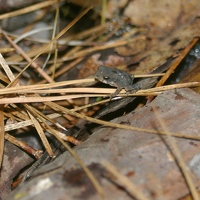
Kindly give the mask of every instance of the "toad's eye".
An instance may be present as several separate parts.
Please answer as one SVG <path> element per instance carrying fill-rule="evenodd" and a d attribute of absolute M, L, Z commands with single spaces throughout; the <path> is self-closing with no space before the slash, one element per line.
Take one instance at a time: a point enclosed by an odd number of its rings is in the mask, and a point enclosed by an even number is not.
<path fill-rule="evenodd" d="M 104 76 L 104 79 L 109 79 L 109 76 Z"/>

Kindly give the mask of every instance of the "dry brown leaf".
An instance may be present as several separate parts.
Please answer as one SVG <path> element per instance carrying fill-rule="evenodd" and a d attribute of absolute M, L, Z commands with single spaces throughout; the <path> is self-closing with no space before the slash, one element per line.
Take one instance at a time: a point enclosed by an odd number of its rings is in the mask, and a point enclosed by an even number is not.
<path fill-rule="evenodd" d="M 175 1 L 161 0 L 163 1 L 155 0 L 150 1 L 142 0 L 137 0 L 135 1 L 131 1 L 125 10 L 124 14 L 131 19 L 132 24 L 134 24 L 138 26 L 145 26 L 149 28 L 149 30 L 158 36 L 158 34 L 163 36 L 168 34 L 169 32 L 173 30 L 176 25 L 176 23 L 181 11 L 181 2 L 183 2 L 179 0 Z"/>
<path fill-rule="evenodd" d="M 121 198 L 132 199 L 124 190 L 118 188 L 111 182 L 105 180 L 105 172 L 102 168 L 101 161 L 106 160 L 116 167 L 122 175 L 126 175 L 126 177 L 138 187 L 140 191 L 145 191 L 145 194 L 151 199 L 153 191 L 154 197 L 159 197 L 159 191 L 163 198 L 170 199 L 179 199 L 186 195 L 189 191 L 182 175 L 167 146 L 162 140 L 166 139 L 159 136 L 131 130 L 126 130 L 104 126 L 97 129 L 93 135 L 86 141 L 76 148 L 76 152 L 92 171 L 101 183 L 104 191 L 108 199 L 117 199 Z M 128 126 L 136 126 L 159 130 L 162 128 L 157 122 L 155 115 L 152 111 L 151 104 L 155 105 L 163 120 L 167 126 L 170 132 L 175 130 L 179 132 L 184 133 L 189 136 L 198 136 L 199 125 L 199 95 L 189 89 L 178 89 L 165 92 L 156 98 L 153 102 L 129 114 L 112 121 L 120 125 L 129 124 Z M 83 191 L 91 199 L 99 199 L 98 194 L 96 193 L 83 172 L 68 152 L 62 155 L 53 163 L 45 166 L 35 173 L 35 178 L 25 184 L 25 186 L 17 189 L 10 195 L 8 200 L 13 199 L 15 195 L 25 193 L 27 198 L 33 194 L 39 183 L 43 181 L 50 183 L 48 188 L 45 190 L 40 189 L 37 195 L 31 196 L 32 199 L 44 198 L 48 195 L 55 199 L 60 199 L 66 195 L 71 198 L 83 199 Z M 194 174 L 193 178 L 196 187 L 199 183 L 199 172 L 198 168 L 199 158 L 199 141 L 178 138 L 176 141 L 185 161 Z"/>

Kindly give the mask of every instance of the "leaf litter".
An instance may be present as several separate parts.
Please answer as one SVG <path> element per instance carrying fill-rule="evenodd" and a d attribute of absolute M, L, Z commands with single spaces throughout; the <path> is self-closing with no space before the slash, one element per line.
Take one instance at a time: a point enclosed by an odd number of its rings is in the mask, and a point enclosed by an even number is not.
<path fill-rule="evenodd" d="M 95 4 L 93 10 L 90 9 L 88 16 L 79 15 L 69 20 L 69 24 L 65 26 L 63 21 L 65 28 L 56 35 L 53 40 L 47 37 L 45 45 L 39 40 L 29 37 L 25 38 L 15 45 L 12 41 L 20 34 L 13 32 L 7 32 L 5 25 L 2 31 L 2 47 L 7 48 L 7 52 L 3 51 L 1 61 L 2 70 L 0 75 L 1 81 L 1 114 L 5 117 L 1 117 L 1 143 L 4 143 L 4 126 L 6 131 L 5 138 L 9 141 L 39 158 L 41 149 L 35 150 L 27 144 L 20 141 L 20 132 L 29 133 L 33 125 L 42 138 L 42 143 L 51 157 L 55 157 L 48 140 L 53 136 L 47 138 L 46 132 L 51 133 L 57 138 L 63 137 L 59 133 L 69 128 L 68 133 L 64 136 L 66 140 L 75 144 L 87 145 L 92 146 L 95 139 L 93 134 L 94 141 L 87 141 L 76 134 L 71 134 L 70 128 L 77 123 L 81 124 L 83 120 L 112 127 L 116 130 L 130 129 L 139 131 L 140 127 L 144 127 L 145 116 L 142 120 L 143 124 L 137 121 L 136 127 L 124 126 L 118 122 L 111 123 L 91 117 L 105 100 L 95 102 L 97 96 L 106 96 L 116 89 L 109 89 L 104 86 L 93 88 L 84 84 L 88 82 L 93 85 L 96 83 L 93 77 L 99 65 L 106 65 L 124 70 L 135 75 L 144 75 L 156 70 L 162 72 L 161 67 L 165 65 L 172 66 L 170 74 L 177 68 L 181 67 L 180 63 L 191 49 L 190 45 L 193 41 L 193 46 L 197 43 L 200 32 L 199 13 L 200 5 L 198 1 L 149 1 L 120 1 L 112 0 Z M 46 8 L 40 16 L 35 12 L 36 17 L 42 20 L 42 16 L 46 16 L 48 9 L 52 15 L 56 10 L 69 8 L 78 9 L 86 5 L 82 2 L 74 1 L 67 3 L 47 2 L 44 6 L 40 3 L 34 5 L 33 10 L 39 10 L 41 6 Z M 152 190 L 155 194 L 162 195 L 171 199 L 181 198 L 190 192 L 183 183 L 184 192 L 179 195 L 175 193 L 165 193 L 166 188 L 172 191 L 170 184 L 164 187 L 159 191 L 147 184 L 145 186 L 147 193 Z M 20 169 L 1 183 L 1 198 L 5 198 L 11 189 L 10 184 L 17 175 Z M 194 79 L 187 79 L 187 84 L 163 86 L 170 90 L 174 89 L 181 93 L 177 88 L 199 86 L 198 76 Z M 191 139 L 199 140 L 198 136 L 179 134 L 184 130 L 173 127 L 170 130 L 171 135 L 188 138 L 182 141 L 193 143 Z M 105 197 L 113 198 L 107 189 L 101 188 L 95 180 L 89 176 L 98 193 L 96 198 Z M 18 11 L 10 12 L 0 15 L 3 24 L 8 22 L 2 20 L 23 14 L 23 9 Z M 145 90 L 139 91 L 134 96 L 153 95 L 159 95 L 161 90 L 157 87 L 154 92 L 150 90 L 145 95 Z M 186 177 L 193 199 L 199 199 L 194 187 L 199 180 L 195 179 L 192 186 Z M 120 143 L 110 145 L 122 153 L 126 140 L 120 139 Z M 187 100 L 189 94 L 194 95 L 196 99 L 200 98 L 194 94 L 183 90 L 182 95 L 174 95 L 178 98 Z M 170 113 L 170 117 L 178 124 L 183 124 L 183 119 Z M 141 132 L 161 133 L 163 131 L 152 130 L 156 127 L 149 126 Z M 35 23 L 33 18 L 22 32 L 30 31 Z M 91 22 L 91 26 L 82 26 L 82 30 L 78 30 L 83 19 Z M 102 141 L 113 140 L 114 136 L 102 135 Z M 48 53 L 51 56 L 45 68 L 41 68 Z M 1 174 L 7 173 L 8 177 L 11 172 L 5 172 L 5 166 L 3 161 Z M 124 170 L 118 161 L 116 165 L 121 174 Z M 54 192 L 54 200 L 65 194 Z M 23 190 L 27 191 L 25 186 L 12 194 L 20 194 Z M 198 70 L 198 56 L 192 61 Z M 172 180 L 177 183 L 175 192 L 180 190 L 177 178 Z M 169 176 L 163 183 L 169 184 L 173 177 Z M 190 130 L 195 132 L 196 124 L 191 123 Z M 74 80 L 74 84 L 79 82 L 78 88 L 70 84 L 70 80 Z M 1 144 L 1 155 L 9 155 L 9 151 L 5 153 Z M 146 179 L 148 184 L 148 177 L 152 172 L 146 169 Z M 132 150 L 129 146 L 126 152 L 127 159 Z M 6 122 L 14 118 L 14 123 L 8 126 Z M 186 157 L 191 160 L 196 155 L 192 153 Z M 167 119 L 161 114 L 160 118 L 167 124 Z M 141 148 L 145 150 L 145 139 L 141 144 Z M 91 173 L 78 161 L 86 173 Z M 162 172 L 152 166 L 152 170 L 156 170 L 157 175 Z M 129 119 L 123 119 L 121 123 L 128 123 Z M 123 185 L 124 189 L 129 193 L 128 186 Z M 135 193 L 130 194 L 135 197 L 142 196 Z M 75 195 L 82 194 L 77 188 Z M 170 79 L 170 75 L 166 78 L 160 86 L 166 81 Z M 81 157 L 84 162 L 88 163 L 87 158 Z M 44 168 L 43 173 L 48 172 L 48 167 Z M 138 187 L 142 187 L 137 184 L 139 180 L 133 180 Z M 31 180 L 26 187 L 33 186 Z M 6 132 L 11 131 L 16 130 L 10 135 Z M 119 196 L 125 194 L 115 191 Z M 191 115 L 196 121 L 198 116 Z M 138 171 L 136 177 L 143 174 Z M 109 187 L 113 189 L 114 185 L 110 183 Z M 47 189 L 49 195 L 52 187 Z M 38 194 L 43 196 L 42 189 Z M 187 52 L 183 57 L 183 49 Z M 149 116 L 149 112 L 145 111 L 145 115 Z M 64 186 L 60 181 L 60 189 Z M 152 195 L 148 195 L 148 199 L 152 199 Z M 176 104 L 172 101 L 171 108 Z M 198 146 L 198 141 L 194 141 L 195 145 Z M 146 105 L 141 100 L 140 105 Z M 55 87 L 64 87 L 63 90 Z M 79 111 L 74 113 L 73 108 Z M 4 185 L 8 188 L 3 191 Z M 181 61 L 176 65 L 177 59 Z M 11 45 L 16 50 L 10 49 Z M 49 85 L 43 84 L 50 81 Z M 137 110 L 128 115 L 133 115 Z M 157 163 L 162 166 L 162 161 Z M 136 172 L 137 165 L 133 168 Z M 14 31 L 19 27 L 13 27 Z M 47 90 L 41 89 L 47 86 Z M 164 134 L 169 133 L 165 129 Z M 109 162 L 113 160 L 111 155 Z M 10 76 L 15 79 L 9 80 Z M 182 155 L 186 156 L 183 152 L 181 148 Z M 99 166 L 103 165 L 100 160 Z M 31 163 L 29 158 L 27 164 Z M 101 151 L 97 146 L 96 150 Z M 172 148 L 172 155 L 175 154 Z M 76 96 L 76 92 L 81 94 Z M 174 94 L 169 92 L 169 96 Z M 123 113 L 128 112 L 124 109 Z M 176 173 L 181 172 L 177 169 Z M 19 176 L 18 180 L 23 179 Z M 87 88 L 81 88 L 80 85 Z M 27 87 L 26 91 L 23 85 Z"/>

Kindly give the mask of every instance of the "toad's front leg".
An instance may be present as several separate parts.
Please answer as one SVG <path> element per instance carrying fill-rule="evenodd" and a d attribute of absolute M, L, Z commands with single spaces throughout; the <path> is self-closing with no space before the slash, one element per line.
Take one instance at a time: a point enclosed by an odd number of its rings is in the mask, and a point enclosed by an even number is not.
<path fill-rule="evenodd" d="M 112 94 L 110 94 L 110 99 L 114 98 L 115 97 L 119 94 L 122 89 L 121 87 L 117 87 L 116 91 Z"/>

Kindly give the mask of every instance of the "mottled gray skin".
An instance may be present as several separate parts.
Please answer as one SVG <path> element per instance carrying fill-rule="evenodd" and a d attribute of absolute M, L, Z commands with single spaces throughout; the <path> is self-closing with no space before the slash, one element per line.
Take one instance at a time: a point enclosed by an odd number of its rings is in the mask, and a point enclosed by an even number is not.
<path fill-rule="evenodd" d="M 95 75 L 95 78 L 101 82 L 108 84 L 112 86 L 117 87 L 116 91 L 112 94 L 111 93 L 110 97 L 114 97 L 120 93 L 121 89 L 125 89 L 127 92 L 135 89 L 133 85 L 134 76 L 122 70 L 105 66 L 99 66 L 97 71 Z"/>

